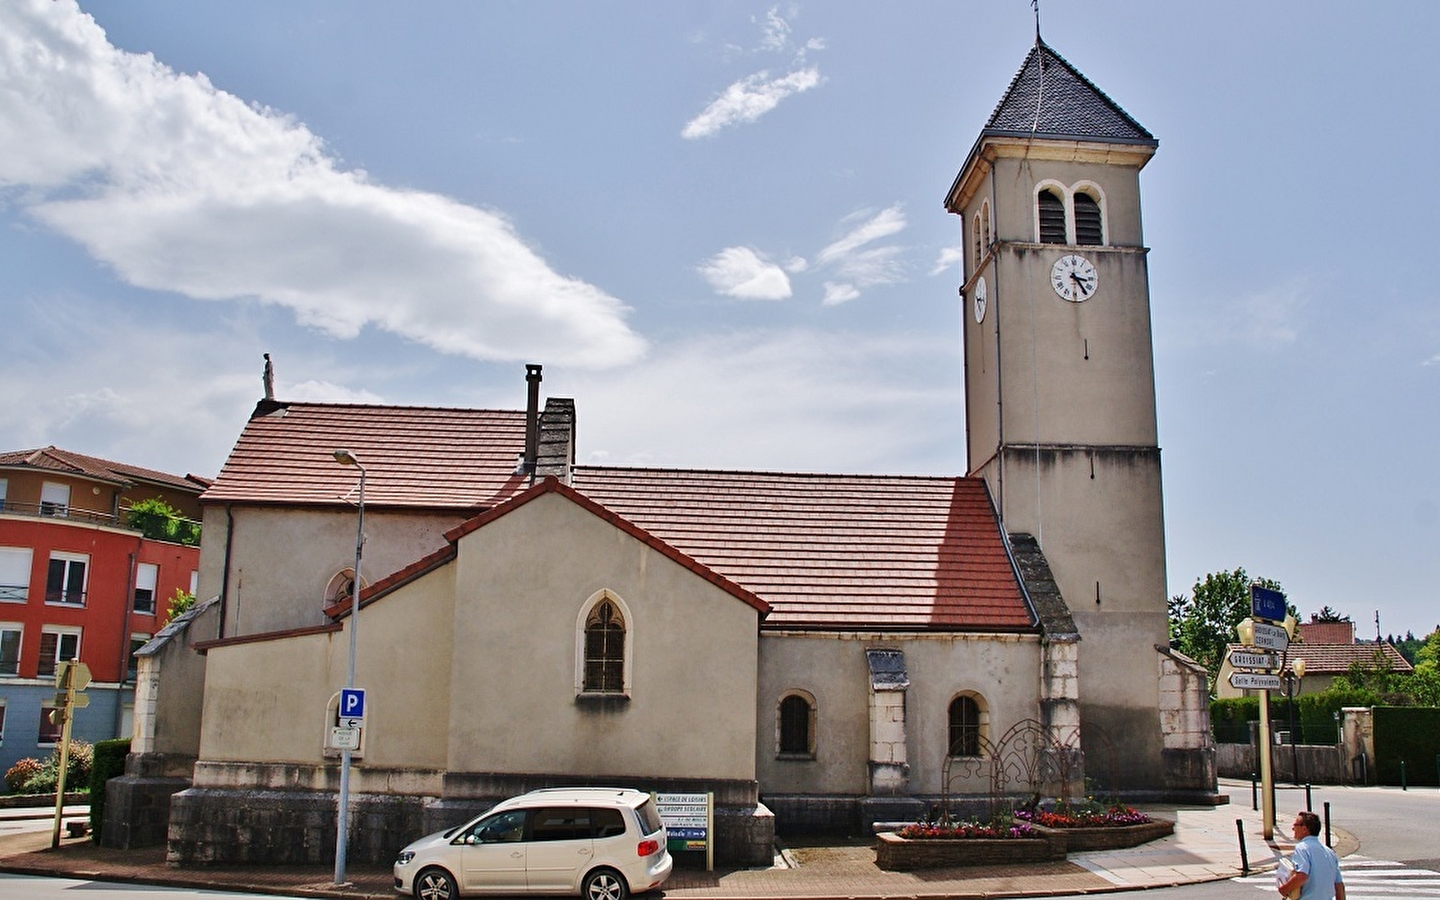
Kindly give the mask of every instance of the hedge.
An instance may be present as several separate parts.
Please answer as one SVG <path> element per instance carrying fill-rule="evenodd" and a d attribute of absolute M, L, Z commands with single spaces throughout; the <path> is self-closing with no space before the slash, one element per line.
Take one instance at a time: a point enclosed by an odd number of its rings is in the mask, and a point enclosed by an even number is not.
<path fill-rule="evenodd" d="M 99 843 L 103 825 L 106 794 L 106 782 L 111 778 L 124 775 L 125 761 L 130 749 L 130 738 L 97 741 L 94 745 L 94 755 L 91 772 L 90 787 L 90 826 L 92 841 Z"/>
<path fill-rule="evenodd" d="M 1380 784 L 1401 784 L 1400 763 L 1405 762 L 1405 783 L 1409 785 L 1440 785 L 1440 707 L 1374 707 L 1373 712 L 1376 778 Z"/>

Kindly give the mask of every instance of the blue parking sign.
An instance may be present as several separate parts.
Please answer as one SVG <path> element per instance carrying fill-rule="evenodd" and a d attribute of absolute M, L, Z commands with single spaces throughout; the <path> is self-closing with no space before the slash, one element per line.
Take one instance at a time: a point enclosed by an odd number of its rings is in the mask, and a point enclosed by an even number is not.
<path fill-rule="evenodd" d="M 339 699 L 339 719 L 363 718 L 365 714 L 365 689 L 351 689 L 341 689 Z"/>

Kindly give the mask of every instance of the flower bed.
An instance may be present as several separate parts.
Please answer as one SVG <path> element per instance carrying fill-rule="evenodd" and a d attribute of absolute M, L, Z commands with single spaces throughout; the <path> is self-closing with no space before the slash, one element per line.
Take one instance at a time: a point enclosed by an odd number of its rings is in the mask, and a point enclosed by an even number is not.
<path fill-rule="evenodd" d="M 1102 808 L 1094 804 L 1075 807 L 1063 805 L 1051 810 L 1016 810 L 1014 814 L 1018 821 L 1027 822 L 1061 845 L 1065 852 L 1079 852 L 1132 847 L 1173 833 L 1173 822 L 1156 820 L 1130 807 L 1118 805 Z"/>
<path fill-rule="evenodd" d="M 906 838 L 895 832 L 877 834 L 876 855 L 877 866 L 882 869 L 896 871 L 959 866 L 1008 864 L 1064 859 L 1065 849 L 1051 838 L 1042 836 L 1039 829 L 1033 829 L 1024 836 L 932 836 Z"/>

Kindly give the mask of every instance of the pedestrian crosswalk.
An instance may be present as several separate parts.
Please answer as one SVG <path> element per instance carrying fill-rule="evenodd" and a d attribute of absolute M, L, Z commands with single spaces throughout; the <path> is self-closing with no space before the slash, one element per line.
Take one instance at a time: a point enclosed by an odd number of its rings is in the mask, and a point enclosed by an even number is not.
<path fill-rule="evenodd" d="M 1408 900 L 1413 897 L 1422 900 L 1440 900 L 1440 872 L 1407 866 L 1399 862 L 1366 858 L 1357 854 L 1341 858 L 1341 869 L 1345 883 L 1347 900 Z M 1274 872 L 1265 872 L 1236 880 L 1273 894 L 1275 886 Z"/>

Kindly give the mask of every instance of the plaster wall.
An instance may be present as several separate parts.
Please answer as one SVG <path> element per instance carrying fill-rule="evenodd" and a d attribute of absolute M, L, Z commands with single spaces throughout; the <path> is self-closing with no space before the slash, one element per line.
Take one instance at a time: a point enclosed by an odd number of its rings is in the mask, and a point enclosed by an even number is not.
<path fill-rule="evenodd" d="M 357 511 L 352 507 L 320 509 L 234 505 L 234 531 L 231 540 L 230 584 L 226 602 L 225 636 L 262 633 L 324 624 L 326 591 L 335 575 L 354 566 Z M 443 533 L 466 518 L 460 514 L 395 512 L 367 505 L 365 520 L 366 543 L 361 570 L 363 583 L 370 584 L 445 545 Z M 205 506 L 198 597 L 209 598 L 221 593 L 225 562 L 227 521 L 225 505 Z"/>
<path fill-rule="evenodd" d="M 447 769 L 451 771 L 518 773 L 559 772 L 607 777 L 639 774 L 659 778 L 755 779 L 755 713 L 758 610 L 560 495 L 541 496 L 461 539 L 455 569 L 454 652 Z M 621 600 L 629 629 L 630 684 L 627 698 L 577 697 L 577 628 L 588 601 L 603 589 Z"/>
<path fill-rule="evenodd" d="M 1038 636 L 1005 634 L 834 634 L 779 631 L 761 638 L 756 732 L 760 737 L 755 766 L 763 794 L 867 794 L 870 749 L 869 674 L 864 651 L 877 648 L 903 649 L 910 683 L 905 693 L 906 754 L 910 768 L 907 790 L 914 794 L 939 794 L 948 744 L 948 707 L 960 693 L 971 692 L 982 701 L 989 740 L 995 740 L 1020 719 L 1039 718 L 1041 654 Z M 815 757 L 811 760 L 779 757 L 778 714 L 781 698 L 798 690 L 815 697 Z M 957 769 L 952 789 L 961 792 L 988 790 L 988 780 L 965 778 Z"/>

